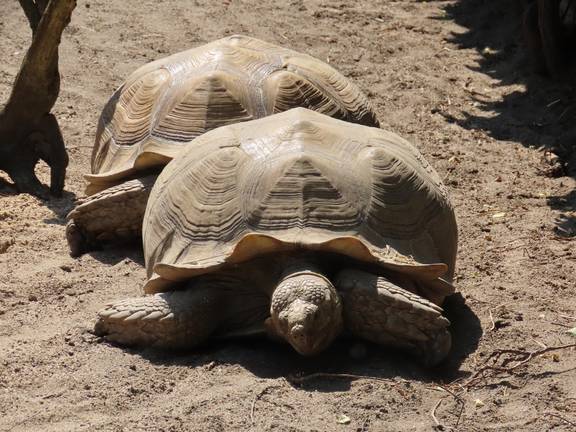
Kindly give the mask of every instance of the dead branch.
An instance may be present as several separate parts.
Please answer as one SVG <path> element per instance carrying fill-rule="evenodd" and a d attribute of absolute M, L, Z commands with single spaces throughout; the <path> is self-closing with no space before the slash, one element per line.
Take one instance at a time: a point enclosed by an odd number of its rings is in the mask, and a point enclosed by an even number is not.
<path fill-rule="evenodd" d="M 441 398 L 440 398 L 434 407 L 431 411 L 431 416 L 437 427 L 438 426 L 442 426 L 435 415 L 437 410 L 441 404 L 445 397 Z"/>
<path fill-rule="evenodd" d="M 50 112 L 58 97 L 60 86 L 60 78 L 58 70 L 58 50 L 62 33 L 69 21 L 72 12 L 76 5 L 76 0 L 19 0 L 33 31 L 32 42 L 25 56 L 8 100 L 0 114 L 0 169 L 8 173 L 19 191 L 43 196 L 43 189 L 34 172 L 34 168 L 38 160 L 43 160 L 51 167 L 51 192 L 56 195 L 62 193 L 68 157 L 57 120 Z"/>
<path fill-rule="evenodd" d="M 576 347 L 576 342 L 575 344 L 571 344 L 544 348 L 533 352 L 529 352 L 517 350 L 498 350 L 492 353 L 485 362 L 486 363 L 492 359 L 496 362 L 503 354 L 511 354 L 516 355 L 509 358 L 504 359 L 501 366 L 489 365 L 485 365 L 473 373 L 463 385 L 463 387 L 468 388 L 475 386 L 478 381 L 494 376 L 500 373 L 511 375 L 520 367 L 525 365 L 532 360 L 544 354 L 549 352 L 572 348 Z M 518 362 L 510 367 L 506 366 L 512 362 Z"/>
<path fill-rule="evenodd" d="M 452 391 L 446 387 L 442 385 L 438 384 L 437 387 L 448 393 L 452 396 L 459 406 L 458 416 L 455 424 L 453 428 L 457 430 L 463 413 L 465 404 L 463 399 L 457 394 Z M 430 414 L 433 420 L 437 426 L 443 426 L 439 421 L 436 415 L 436 413 L 441 404 L 448 396 L 443 396 L 445 397 L 440 398 L 434 407 L 431 411 Z"/>
<path fill-rule="evenodd" d="M 332 378 L 357 379 L 366 379 L 378 381 L 385 382 L 389 384 L 396 385 L 400 382 L 384 378 L 376 377 L 370 377 L 358 375 L 351 374 L 329 373 L 318 372 L 307 375 L 291 375 L 287 377 L 288 382 L 293 383 L 300 384 L 305 382 L 311 380 L 319 378 Z"/>
<path fill-rule="evenodd" d="M 278 388 L 283 386 L 281 385 L 269 385 L 265 387 L 258 393 L 257 393 L 253 400 L 251 405 L 250 416 L 251 424 L 253 425 L 255 424 L 254 415 L 255 408 L 257 401 L 261 399 L 268 391 L 274 388 Z"/>
<path fill-rule="evenodd" d="M 560 415 L 556 413 L 550 412 L 546 412 L 542 414 L 545 416 L 549 416 L 557 418 L 570 425 L 574 427 L 576 427 L 576 423 L 573 422 L 568 420 Z"/>

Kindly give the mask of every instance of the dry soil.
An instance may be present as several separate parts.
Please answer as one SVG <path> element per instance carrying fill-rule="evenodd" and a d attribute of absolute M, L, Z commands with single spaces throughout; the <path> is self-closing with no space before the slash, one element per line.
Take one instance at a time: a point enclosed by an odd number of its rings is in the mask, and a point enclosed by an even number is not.
<path fill-rule="evenodd" d="M 16 193 L 0 174 L 0 431 L 203 431 L 270 430 L 281 431 L 418 431 L 439 430 L 576 431 L 576 349 L 550 349 L 576 343 L 566 331 L 576 326 L 576 181 L 570 153 L 576 122 L 573 86 L 553 83 L 532 74 L 519 38 L 519 1 L 421 1 L 219 0 L 79 0 L 61 47 L 62 92 L 54 111 L 59 119 L 71 157 L 64 198 L 45 201 Z M 383 126 L 413 141 L 440 173 L 449 189 L 459 217 L 460 243 L 456 283 L 459 293 L 448 300 L 445 311 L 453 323 L 454 349 L 449 361 L 437 370 L 425 370 L 409 357 L 370 345 L 364 357 L 350 356 L 351 342 L 342 341 L 320 358 L 302 359 L 285 347 L 266 342 L 220 342 L 180 355 L 144 350 L 122 349 L 102 342 L 91 333 L 96 313 L 107 301 L 138 294 L 146 276 L 139 247 L 113 248 L 70 259 L 64 235 L 65 217 L 83 191 L 97 119 L 106 100 L 129 73 L 146 62 L 238 32 L 302 51 L 328 62 L 354 81 L 371 97 Z M 18 1 L 0 0 L 0 100 L 5 101 L 31 37 Z M 37 168 L 43 181 L 50 179 L 45 165 Z"/>

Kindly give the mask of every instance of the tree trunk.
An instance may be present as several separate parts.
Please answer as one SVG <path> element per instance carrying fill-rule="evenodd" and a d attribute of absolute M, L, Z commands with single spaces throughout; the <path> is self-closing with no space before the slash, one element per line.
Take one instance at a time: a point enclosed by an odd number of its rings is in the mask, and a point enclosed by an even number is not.
<path fill-rule="evenodd" d="M 562 24 L 560 18 L 560 0 L 538 0 L 538 19 L 543 51 L 547 69 L 552 78 L 560 78 L 565 68 L 564 60 L 562 56 L 563 49 L 562 30 Z"/>
<path fill-rule="evenodd" d="M 59 93 L 60 79 L 58 68 L 58 50 L 62 33 L 69 21 L 77 0 L 19 0 L 32 29 L 33 39 L 16 78 L 11 94 L 4 108 L 0 113 L 0 169 L 8 173 L 19 191 L 44 196 L 44 189 L 34 173 L 35 166 L 39 160 L 43 160 L 50 166 L 51 174 L 50 192 L 55 195 L 60 195 L 63 189 L 68 157 L 57 120 L 50 112 L 56 101 Z"/>

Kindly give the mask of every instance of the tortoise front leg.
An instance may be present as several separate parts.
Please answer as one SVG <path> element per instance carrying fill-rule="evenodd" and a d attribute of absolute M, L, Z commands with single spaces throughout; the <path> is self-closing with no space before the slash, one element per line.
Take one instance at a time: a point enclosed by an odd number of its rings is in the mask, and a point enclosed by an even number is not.
<path fill-rule="evenodd" d="M 450 323 L 442 314 L 442 309 L 427 300 L 392 283 L 384 277 L 353 269 L 345 269 L 338 274 L 335 285 L 342 297 L 345 327 L 355 336 L 380 344 L 400 347 L 416 354 L 421 358 L 426 366 L 436 365 L 446 357 L 451 347 L 451 336 L 447 329 Z"/>
<path fill-rule="evenodd" d="M 209 337 L 216 329 L 220 323 L 218 316 L 220 300 L 218 291 L 209 286 L 201 286 L 185 290 L 163 293 L 143 297 L 126 299 L 108 305 L 98 313 L 98 320 L 95 326 L 95 333 L 109 341 L 125 345 L 151 346 L 156 348 L 181 349 L 189 348 L 199 344 Z"/>
<path fill-rule="evenodd" d="M 66 228 L 66 234 L 71 256 L 77 256 L 94 249 L 105 243 L 116 243 L 132 241 L 141 236 L 143 219 L 149 195 L 158 175 L 151 175 L 131 180 L 109 188 L 83 199 L 78 206 L 71 211 L 67 217 L 69 221 Z"/>

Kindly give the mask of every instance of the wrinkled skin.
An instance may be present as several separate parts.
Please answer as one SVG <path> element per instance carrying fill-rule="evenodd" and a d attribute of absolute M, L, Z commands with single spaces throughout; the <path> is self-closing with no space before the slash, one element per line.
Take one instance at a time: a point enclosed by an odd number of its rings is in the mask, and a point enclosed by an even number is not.
<path fill-rule="evenodd" d="M 385 276 L 342 265 L 330 267 L 320 259 L 295 258 L 272 254 L 216 273 L 196 277 L 172 291 L 114 302 L 99 312 L 95 332 L 109 341 L 127 345 L 141 345 L 171 349 L 185 349 L 196 346 L 211 337 L 228 337 L 262 335 L 263 330 L 272 338 L 290 344 L 300 355 L 313 356 L 325 350 L 341 333 L 387 347 L 395 347 L 414 354 L 425 366 L 435 366 L 449 354 L 451 343 L 448 320 L 442 316 L 442 308 L 418 294 L 414 284 L 394 282 Z"/>
<path fill-rule="evenodd" d="M 284 339 L 292 345 L 296 351 L 303 355 L 313 355 L 325 350 L 340 333 L 343 325 L 342 314 L 342 307 L 339 295 L 330 281 L 324 277 L 313 272 L 304 272 L 289 276 L 279 283 L 272 296 L 270 314 L 272 331 L 278 336 Z"/>

